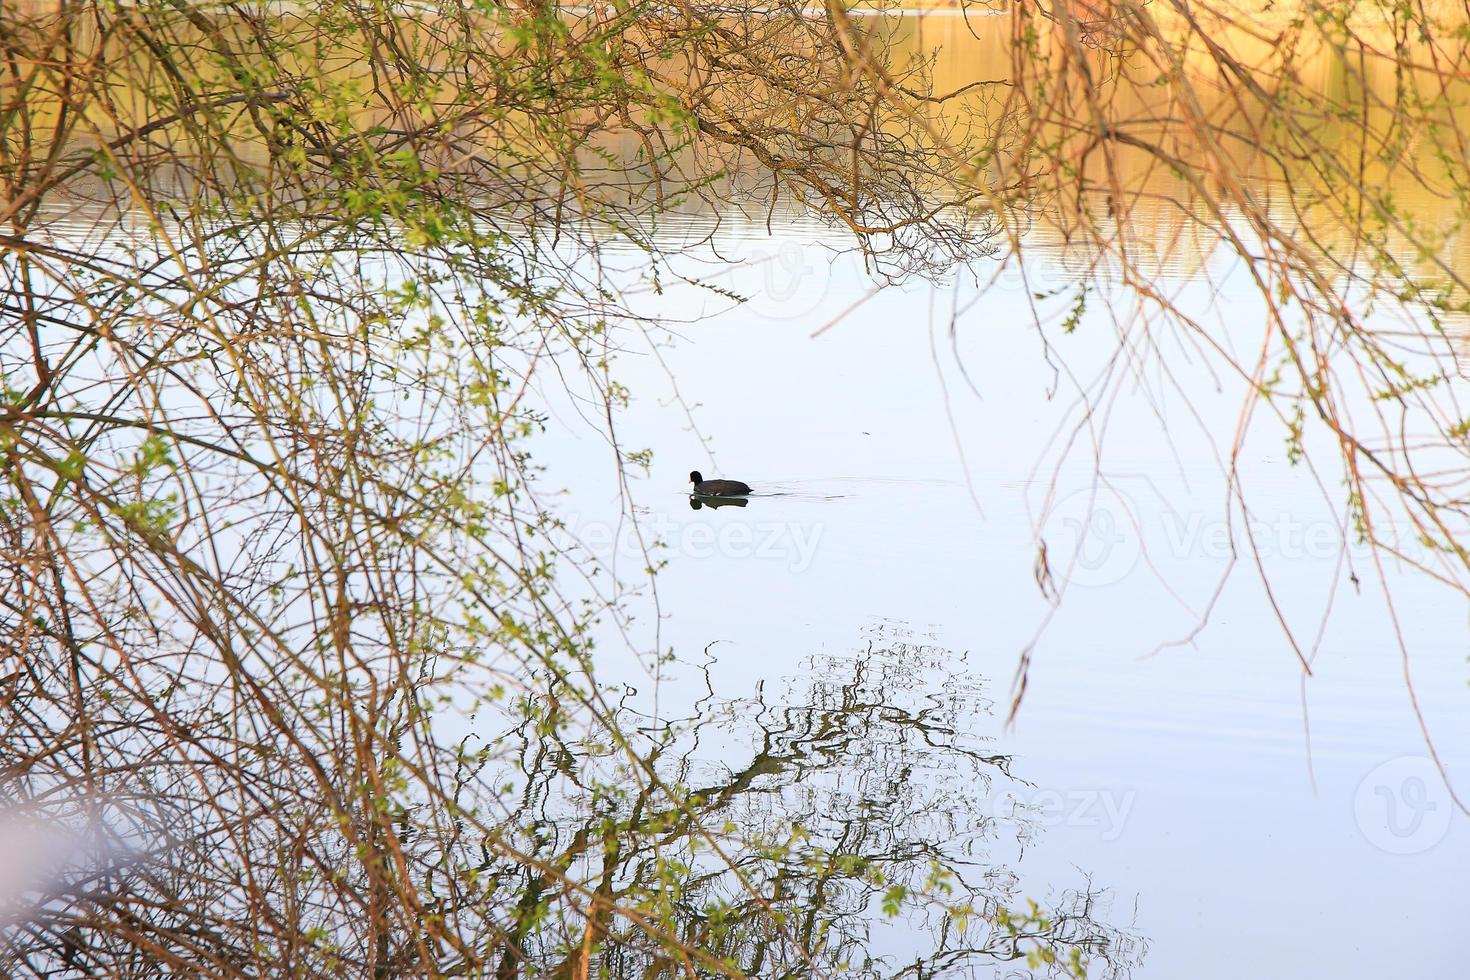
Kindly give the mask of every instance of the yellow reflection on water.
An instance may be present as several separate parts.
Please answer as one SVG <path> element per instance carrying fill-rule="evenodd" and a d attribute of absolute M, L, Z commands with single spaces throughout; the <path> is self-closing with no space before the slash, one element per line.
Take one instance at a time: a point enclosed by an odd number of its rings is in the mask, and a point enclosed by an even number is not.
<path fill-rule="evenodd" d="M 1446 3 L 1420 8 L 1444 33 L 1425 38 L 1391 6 L 1356 4 L 1338 21 L 1309 3 L 1169 7 L 1095 0 L 1073 7 L 1085 21 L 1079 44 L 1060 21 L 993 1 L 925 11 L 879 3 L 862 4 L 861 29 L 893 69 L 922 68 L 929 100 L 917 104 L 959 153 L 982 161 L 982 177 L 1008 189 L 1013 225 L 1030 245 L 1061 249 L 1102 242 L 1126 247 L 1135 267 L 1174 276 L 1198 270 L 1233 232 L 1250 241 L 1250 201 L 1313 248 L 1352 269 L 1381 242 L 1408 270 L 1433 277 L 1434 259 L 1459 272 L 1470 270 L 1463 222 L 1470 123 L 1462 11 Z M 452 56 L 435 48 L 433 22 L 410 26 L 404 35 L 426 67 L 444 69 L 444 84 L 426 86 L 412 98 L 383 98 L 366 52 L 321 30 L 312 13 L 284 5 L 273 9 L 272 29 L 286 38 L 299 29 L 303 44 L 278 46 L 287 76 L 330 78 L 335 103 L 318 107 L 324 115 L 343 114 L 355 128 L 421 125 L 455 98 Z M 166 148 L 186 122 L 160 120 L 157 93 L 169 86 L 168 71 L 142 45 L 104 40 L 95 22 L 77 21 L 70 44 L 108 57 L 105 97 L 69 107 L 87 120 L 71 137 L 80 146 L 151 126 L 150 144 Z M 736 186 L 758 186 L 765 177 L 757 161 L 698 135 L 684 153 L 700 165 L 727 170 Z M 25 93 L 30 131 L 43 143 L 69 97 L 57 84 L 38 84 Z M 243 107 L 228 124 L 230 156 L 252 165 L 264 164 L 270 152 Z M 224 43 L 243 45 L 240 22 L 204 14 L 170 23 L 175 46 L 204 45 L 211 24 L 227 22 Z M 522 120 L 475 133 L 485 153 L 524 152 Z M 631 161 L 643 150 L 642 136 L 612 124 L 601 146 Z M 62 5 L 34 2 L 13 7 L 10 17 L 56 18 Z M 733 205 L 729 197 L 689 197 L 674 205 L 694 212 Z M 1092 81 L 1091 93 L 1076 87 L 1079 76 Z M 1098 140 L 1100 129 L 1128 137 Z M 813 125 L 793 114 L 793 126 Z"/>

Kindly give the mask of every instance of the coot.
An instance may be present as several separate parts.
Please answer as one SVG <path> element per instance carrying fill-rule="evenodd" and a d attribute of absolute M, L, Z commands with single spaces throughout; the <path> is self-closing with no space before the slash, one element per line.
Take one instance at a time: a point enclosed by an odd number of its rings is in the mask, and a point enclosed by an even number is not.
<path fill-rule="evenodd" d="M 731 480 L 704 480 L 701 474 L 697 471 L 692 471 L 689 476 L 695 494 L 706 496 L 732 496 L 743 495 L 751 493 L 751 488 L 743 482 Z"/>

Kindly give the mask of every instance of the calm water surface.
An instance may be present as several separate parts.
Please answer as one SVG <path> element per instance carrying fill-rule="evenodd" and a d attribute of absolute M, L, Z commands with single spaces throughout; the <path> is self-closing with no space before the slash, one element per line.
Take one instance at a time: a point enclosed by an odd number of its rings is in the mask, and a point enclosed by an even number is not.
<path fill-rule="evenodd" d="M 690 248 L 685 270 L 752 297 L 742 307 L 690 286 L 648 298 L 668 330 L 639 333 L 618 364 L 636 399 L 619 424 L 624 448 L 654 450 L 652 473 L 636 484 L 647 527 L 658 529 L 668 562 L 635 642 L 674 651 L 681 661 L 657 686 L 658 710 L 672 712 L 704 690 L 703 650 L 712 657 L 709 682 L 726 698 L 774 693 L 853 657 L 873 630 L 923 637 L 994 703 L 956 722 L 1011 759 L 1018 780 L 979 786 L 964 799 L 977 824 L 1020 802 L 1035 824 L 994 860 L 1017 873 L 1021 893 L 1051 899 L 1087 884 L 1107 894 L 1104 920 L 1145 945 L 1136 977 L 1462 976 L 1458 926 L 1470 913 L 1470 820 L 1457 811 L 1428 759 L 1394 625 L 1367 552 L 1342 546 L 1331 463 L 1319 483 L 1286 460 L 1285 433 L 1263 420 L 1246 441 L 1239 465 L 1273 597 L 1314 668 L 1307 679 L 1243 546 L 1239 513 L 1229 519 L 1222 465 L 1238 420 L 1244 391 L 1180 344 L 1118 385 L 1107 399 L 1099 451 L 1058 452 L 1079 425 L 1076 390 L 1104 369 L 1132 308 L 1103 278 L 1081 324 L 1052 355 L 1066 365 L 1060 381 L 1044 356 L 1027 295 L 1077 285 L 1076 264 L 1043 240 L 985 291 L 993 266 L 879 292 L 836 234 L 801 216 L 777 211 L 770 228 L 727 215 L 714 245 Z M 1424 577 L 1386 566 L 1413 688 L 1441 759 L 1462 785 L 1470 772 L 1470 695 L 1465 601 Z M 606 446 L 562 410 L 540 454 L 569 487 L 567 511 L 609 561 L 634 574 L 643 561 L 614 528 L 618 506 Z M 1264 310 L 1240 272 L 1215 256 L 1159 263 L 1181 307 L 1254 344 Z M 683 487 L 688 470 L 750 481 L 759 491 L 745 507 L 691 508 Z M 1054 569 L 1071 567 L 1065 600 L 1054 608 L 1036 582 L 1037 538 L 1045 538 Z M 626 643 L 605 644 L 608 674 L 655 689 Z M 1004 724 L 1018 661 L 1029 647 L 1033 670 L 1016 720 Z M 662 229 L 665 242 L 696 241 L 714 220 L 695 213 Z M 736 737 L 706 748 L 711 765 L 735 765 L 753 749 Z M 1320 461 L 1333 459 L 1332 447 L 1307 445 Z"/>
<path fill-rule="evenodd" d="M 1450 926 L 1470 913 L 1463 875 L 1470 853 L 1470 822 L 1453 807 L 1428 761 L 1380 587 L 1363 571 L 1361 592 L 1348 580 L 1330 507 L 1307 474 L 1286 465 L 1281 436 L 1264 430 L 1244 458 L 1272 587 L 1291 625 L 1316 646 L 1306 682 L 1250 562 L 1232 562 L 1217 445 L 1182 426 L 1166 441 L 1151 392 L 1122 393 L 1114 402 L 1102 490 L 1082 464 L 1062 467 L 1058 506 L 1042 530 L 1055 554 L 1078 554 L 1064 603 L 1054 612 L 1035 581 L 1037 520 L 1051 472 L 1036 465 L 1072 406 L 1046 396 L 1051 382 L 1020 290 L 991 290 L 961 319 L 958 357 L 947 336 L 957 285 L 884 290 L 815 339 L 812 333 L 870 291 L 858 269 L 787 226 L 775 244 L 752 238 L 750 248 L 800 249 L 799 315 L 783 316 L 779 293 L 713 316 L 697 296 L 666 296 L 670 319 L 702 317 L 653 354 L 631 350 L 620 362 L 637 400 L 621 423 L 625 446 L 654 449 L 655 467 L 638 487 L 646 521 L 668 545 L 659 584 L 658 644 L 686 660 L 658 690 L 664 708 L 696 696 L 704 681 L 689 667 L 709 645 L 714 689 L 731 697 L 811 672 L 813 657 L 851 655 L 862 632 L 886 624 L 925 635 L 985 681 L 996 711 L 960 720 L 1012 758 L 1041 826 L 1014 866 L 1037 898 L 1089 881 L 1112 892 L 1112 925 L 1129 928 L 1150 943 L 1138 976 L 1376 977 L 1400 971 L 1410 935 L 1416 976 L 1455 976 L 1460 953 Z M 1454 774 L 1470 768 L 1465 603 L 1425 578 L 1389 569 L 1417 693 L 1440 753 Z M 541 449 L 553 473 L 573 474 L 568 511 L 608 559 L 633 574 L 643 561 L 614 527 L 617 506 L 604 446 L 561 433 Z M 691 509 L 682 485 L 690 468 L 746 480 L 761 491 L 744 507 Z M 1217 439 L 1229 439 L 1240 394 L 1217 391 L 1202 369 L 1180 364 L 1201 386 L 1195 407 Z M 1002 724 L 1021 652 L 1034 642 L 1033 669 L 1016 723 Z M 606 644 L 604 669 L 648 686 L 625 644 Z M 1102 313 L 1078 329 L 1078 361 L 1107 342 Z M 980 793 L 979 821 L 1009 802 Z M 655 618 L 650 609 L 638 639 L 652 649 Z M 1186 417 L 1178 403 L 1163 406 L 1165 418 Z"/>
<path fill-rule="evenodd" d="M 604 258 L 639 309 L 662 324 L 630 331 L 615 370 L 635 398 L 617 422 L 624 450 L 652 449 L 653 469 L 634 483 L 643 528 L 662 539 L 656 601 L 642 594 L 629 638 L 609 632 L 601 650 L 603 677 L 636 687 L 641 711 L 690 725 L 692 769 L 716 783 L 785 750 L 754 782 L 755 801 L 840 825 L 838 809 L 879 806 L 992 885 L 981 892 L 1062 907 L 1091 893 L 1087 916 L 1111 937 L 1120 972 L 1156 978 L 1463 976 L 1461 925 L 1470 915 L 1470 820 L 1455 808 L 1433 767 L 1410 699 L 1410 680 L 1432 739 L 1457 786 L 1470 787 L 1470 673 L 1465 599 L 1408 570 L 1385 567 L 1396 619 L 1366 551 L 1341 546 L 1332 446 L 1307 444 L 1322 481 L 1286 461 L 1285 433 L 1263 420 L 1246 440 L 1238 463 L 1274 604 L 1241 547 L 1241 516 L 1227 508 L 1224 469 L 1245 391 L 1195 350 L 1169 340 L 1137 367 L 1108 373 L 1121 334 L 1137 317 L 1124 292 L 1039 232 L 1021 266 L 984 260 L 944 281 L 877 288 L 839 234 L 807 216 L 777 209 L 768 220 L 694 212 L 671 217 L 657 234 L 685 274 L 750 297 L 745 305 L 671 279 L 654 296 L 637 253 L 612 249 Z M 569 525 L 618 575 L 636 583 L 645 562 L 622 521 L 610 447 L 562 393 L 544 391 L 554 422 L 535 448 Z M 1262 302 L 1229 261 L 1180 248 L 1162 204 L 1132 216 L 1161 228 L 1155 266 L 1180 307 L 1244 344 L 1258 343 Z M 984 25 L 939 16 L 904 22 L 916 45 L 939 45 L 938 85 L 1006 72 L 1004 45 Z M 758 491 L 745 506 L 691 508 L 684 483 L 689 470 L 749 481 Z M 771 733 L 838 710 L 867 734 L 839 752 Z M 868 951 L 902 965 L 927 943 L 922 922 L 885 923 L 874 913 Z M 1083 283 L 1094 290 L 1076 331 L 1044 348 L 1032 310 L 1055 323 Z M 1037 582 L 1038 541 L 1067 592 L 1058 606 Z M 1017 717 L 1006 723 L 1019 661 L 1029 649 L 1032 667 Z M 1079 412 L 1077 392 L 1109 385 L 1093 416 Z M 1313 669 L 1306 679 L 1277 616 L 1289 623 Z M 1008 975 L 1020 965 L 956 967 L 953 976 Z M 678 659 L 657 679 L 647 666 L 655 649 Z M 926 741 L 936 716 L 944 737 Z"/>

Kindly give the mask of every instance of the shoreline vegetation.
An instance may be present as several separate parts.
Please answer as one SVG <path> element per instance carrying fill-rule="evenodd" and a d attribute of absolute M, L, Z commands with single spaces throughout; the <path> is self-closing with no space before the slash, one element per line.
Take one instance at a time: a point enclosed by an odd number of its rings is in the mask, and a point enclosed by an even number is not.
<path fill-rule="evenodd" d="M 1370 550 L 1341 576 L 1400 616 L 1381 563 L 1401 559 L 1456 594 L 1470 595 L 1470 437 L 1457 344 L 1467 320 L 1467 23 L 1448 5 L 1278 4 L 1268 19 L 1186 1 L 988 4 L 982 32 L 957 17 L 857 17 L 880 6 L 613 4 L 566 13 L 556 5 L 332 0 L 306 7 L 159 2 L 0 5 L 0 762 L 12 818 L 64 833 L 65 848 L 12 923 L 0 961 L 9 975 L 533 976 L 911 975 L 1005 964 L 1043 977 L 1127 976 L 1147 946 L 1085 887 L 1036 905 L 1002 866 L 980 888 L 965 861 L 906 824 L 903 795 L 843 826 L 797 805 L 803 783 L 868 765 L 899 785 L 910 738 L 935 738 L 980 790 L 1009 776 L 1009 759 L 967 741 L 955 718 L 982 702 L 966 678 L 940 676 L 941 652 L 879 637 L 782 705 L 739 703 L 767 727 L 745 733 L 764 747 L 730 783 L 709 782 L 686 751 L 719 699 L 672 719 L 643 715 L 593 669 L 594 641 L 622 643 L 655 674 L 698 653 L 663 649 L 657 634 L 659 542 L 641 539 L 641 571 L 614 582 L 566 540 L 558 480 L 530 454 L 534 436 L 558 424 L 541 393 L 566 389 L 596 433 L 632 528 L 650 454 L 623 441 L 618 358 L 627 334 L 657 326 L 657 309 L 618 289 L 598 262 L 611 241 L 645 256 L 654 293 L 668 266 L 656 225 L 674 208 L 763 216 L 780 204 L 826 223 L 880 284 L 972 272 L 984 286 L 1036 249 L 1066 250 L 1077 283 L 1035 299 L 1033 328 L 1069 415 L 1042 468 L 1107 459 L 1109 406 L 1132 394 L 1187 402 L 1170 358 L 1199 358 L 1246 391 L 1232 432 L 1169 431 L 1216 447 L 1233 523 L 1231 574 L 1257 578 L 1280 619 L 1282 656 L 1310 676 L 1316 646 L 1277 605 L 1236 464 L 1248 434 L 1267 429 L 1334 508 L 1341 536 Z M 1174 304 L 1176 276 L 1209 283 L 1225 259 L 1243 268 L 1264 311 L 1258 322 L 1226 322 Z M 1035 583 L 1053 610 L 1066 600 L 1070 562 L 1037 526 Z M 1072 375 L 1064 343 L 1079 328 L 1099 331 L 1112 352 L 1094 375 Z M 1014 718 L 1045 646 L 1042 622 L 996 712 Z M 887 923 L 906 936 L 889 959 L 867 955 L 868 935 Z M 764 777 L 788 791 L 774 815 L 744 801 Z M 1083 317 L 1101 281 L 1114 285 L 1107 316 Z"/>

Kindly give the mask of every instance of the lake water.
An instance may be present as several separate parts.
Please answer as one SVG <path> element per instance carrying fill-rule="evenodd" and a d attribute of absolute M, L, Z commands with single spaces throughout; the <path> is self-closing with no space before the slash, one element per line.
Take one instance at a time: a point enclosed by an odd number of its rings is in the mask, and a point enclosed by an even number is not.
<path fill-rule="evenodd" d="M 641 252 L 609 246 L 599 261 L 646 324 L 621 326 L 612 375 L 633 394 L 614 422 L 621 451 L 651 450 L 653 463 L 622 496 L 602 421 L 552 383 L 538 392 L 552 418 L 532 447 L 557 516 L 628 592 L 631 623 L 600 635 L 600 681 L 625 686 L 651 732 L 676 726 L 683 784 L 725 788 L 709 819 L 798 820 L 827 842 L 871 834 L 851 847 L 921 869 L 930 855 L 960 867 L 974 894 L 1015 907 L 1032 898 L 1052 917 L 1062 944 L 1088 945 L 1108 963 L 1090 974 L 1161 978 L 1463 976 L 1460 926 L 1470 915 L 1470 826 L 1429 754 L 1430 742 L 1462 798 L 1470 789 L 1470 610 L 1462 593 L 1360 547 L 1345 523 L 1336 448 L 1317 431 L 1304 439 L 1309 466 L 1293 465 L 1284 428 L 1262 412 L 1239 438 L 1248 388 L 1214 356 L 1143 313 L 1109 268 L 1039 221 L 1018 259 L 1006 250 L 932 280 L 879 284 L 839 231 L 798 210 L 760 206 L 752 216 L 685 208 L 663 218 L 653 235 L 678 272 L 652 291 Z M 1129 220 L 1153 246 L 1144 262 L 1178 307 L 1230 352 L 1258 346 L 1267 309 L 1239 262 L 1181 232 L 1174 179 L 1141 168 Z M 892 36 L 935 55 L 936 89 L 1007 77 L 1010 61 L 1003 18 L 894 17 Z M 936 917 L 888 917 L 868 898 L 853 898 L 844 920 L 850 949 L 896 970 L 951 941 Z M 925 976 L 1021 976 L 1028 969 L 1001 945 L 956 953 Z M 688 471 L 749 481 L 756 491 L 743 505 L 691 506 Z M 1465 270 L 1470 242 L 1451 236 L 1442 259 Z M 1405 206 L 1434 209 L 1421 183 L 1404 182 Z M 801 973 L 800 959 L 771 960 L 768 975 Z M 1249 509 L 1230 498 L 1230 455 Z M 650 586 L 644 544 L 664 563 Z M 100 249 L 80 221 L 72 245 Z M 1060 330 L 1085 288 L 1086 311 Z"/>
<path fill-rule="evenodd" d="M 653 469 L 634 484 L 644 524 L 665 542 L 667 563 L 632 635 L 635 650 L 671 649 L 680 661 L 657 686 L 657 711 L 674 717 L 705 690 L 704 661 L 720 697 L 779 699 L 822 677 L 838 678 L 875 637 L 920 642 L 985 692 L 955 723 L 1010 759 L 1016 781 L 998 780 L 964 798 L 977 825 L 1021 800 L 1035 817 L 1033 830 L 989 854 L 1019 877 L 1019 893 L 1046 901 L 1088 884 L 1107 897 L 1100 920 L 1136 938 L 1135 977 L 1457 976 L 1464 973 L 1457 926 L 1469 915 L 1470 820 L 1456 808 L 1427 753 L 1406 675 L 1444 765 L 1461 784 L 1470 770 L 1470 693 L 1464 596 L 1390 563 L 1380 579 L 1365 548 L 1344 546 L 1331 445 L 1308 440 L 1323 482 L 1288 461 L 1284 430 L 1264 418 L 1250 430 L 1237 461 L 1251 516 L 1228 508 L 1223 464 L 1238 424 L 1245 389 L 1192 350 L 1176 344 L 1114 382 L 1102 417 L 1063 453 L 1080 420 L 1075 385 L 1101 375 L 1135 317 L 1125 294 L 1098 274 L 1085 317 L 1051 352 L 1065 366 L 1060 383 L 1041 346 L 1028 296 L 1060 288 L 1065 295 L 1042 304 L 1054 324 L 1080 281 L 1073 256 L 1043 234 L 986 289 L 998 266 L 988 259 L 946 281 L 877 289 L 839 235 L 800 214 L 778 210 L 770 222 L 726 222 L 715 241 L 683 255 L 684 270 L 751 297 L 743 306 L 682 285 L 640 300 L 663 327 L 630 331 L 616 372 L 635 394 L 617 429 L 624 449 L 652 449 Z M 566 498 L 569 524 L 612 564 L 635 577 L 643 561 L 618 519 L 608 446 L 563 406 L 537 451 Z M 1249 345 L 1265 315 L 1259 295 L 1229 261 L 1210 256 L 1160 265 L 1178 306 Z M 689 470 L 748 481 L 757 490 L 746 506 L 692 509 L 684 484 Z M 600 666 L 649 695 L 655 685 L 628 641 L 608 639 Z M 709 765 L 740 769 L 760 740 L 737 732 L 702 749 Z M 1037 545 L 1043 537 L 1066 596 L 1054 607 L 1037 582 Z M 700 239 L 711 223 L 697 212 L 660 230 L 667 246 Z M 1007 725 L 1018 662 L 1031 650 L 1025 698 Z M 1277 616 L 1280 609 L 1313 669 L 1307 678 Z M 1241 534 L 1253 527 L 1270 596 Z M 915 674 L 944 695 L 945 670 Z M 627 253 L 625 281 L 634 282 L 640 262 Z"/>
<path fill-rule="evenodd" d="M 1054 612 L 1035 581 L 1038 456 L 1069 412 L 1065 399 L 1047 400 L 1048 376 L 1019 293 L 989 292 L 959 322 L 961 356 L 979 394 L 965 386 L 946 334 L 953 286 L 881 292 L 815 339 L 811 333 L 868 292 L 856 270 L 785 230 L 814 281 L 811 308 L 794 317 L 742 307 L 684 327 L 658 353 L 630 352 L 619 363 L 637 398 L 620 425 L 625 446 L 654 449 L 653 472 L 639 486 L 645 522 L 670 545 L 658 580 L 660 643 L 691 663 L 712 643 L 714 687 L 727 697 L 812 672 L 813 659 L 860 651 L 867 631 L 896 624 L 954 652 L 956 666 L 984 677 L 996 708 L 965 720 L 1007 754 L 1047 812 L 1044 829 L 1017 868 L 1040 888 L 1076 887 L 1079 871 L 1115 893 L 1115 907 L 1152 946 L 1138 976 L 1381 976 L 1402 969 L 1409 935 L 1418 976 L 1454 976 L 1460 954 L 1452 926 L 1470 911 L 1462 874 L 1470 854 L 1470 822 L 1455 809 L 1426 754 L 1383 595 L 1367 576 L 1359 594 L 1339 566 L 1339 535 L 1316 484 L 1285 464 L 1282 442 L 1258 439 L 1245 461 L 1279 605 L 1310 640 L 1331 601 L 1306 681 L 1252 567 L 1231 561 L 1222 479 L 1212 445 L 1194 437 L 1166 443 L 1143 393 L 1118 396 L 1102 487 L 1089 519 L 1090 472 L 1066 467 L 1051 539 L 1084 547 L 1064 602 Z M 1425 578 L 1389 570 L 1419 699 L 1446 765 L 1460 773 L 1470 762 L 1465 602 Z M 628 537 L 618 537 L 606 446 L 548 437 L 541 458 L 571 486 L 572 525 L 631 573 L 642 563 Z M 757 489 L 747 506 L 692 509 L 682 483 L 692 468 L 748 481 Z M 1014 725 L 1003 724 L 1019 656 L 1034 641 L 1033 671 Z M 1197 409 L 1227 437 L 1234 415 L 1228 395 L 1203 395 Z M 626 645 L 606 645 L 603 669 L 639 681 Z M 678 669 L 660 696 L 665 706 L 690 696 L 691 671 Z M 667 297 L 667 317 L 694 316 L 698 305 Z M 652 649 L 652 622 L 645 617 L 638 639 Z"/>

